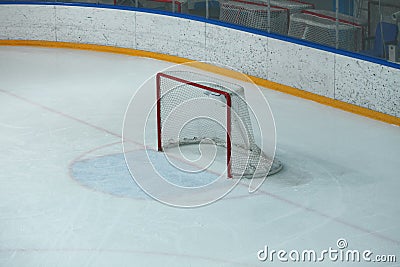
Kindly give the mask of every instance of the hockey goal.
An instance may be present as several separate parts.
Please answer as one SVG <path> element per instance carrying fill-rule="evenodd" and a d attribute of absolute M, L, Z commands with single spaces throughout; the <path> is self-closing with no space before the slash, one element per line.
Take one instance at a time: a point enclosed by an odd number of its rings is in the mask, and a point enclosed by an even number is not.
<path fill-rule="evenodd" d="M 292 14 L 290 18 L 290 22 L 288 35 L 297 38 L 306 40 L 328 46 L 350 51 L 360 51 L 362 47 L 363 31 L 363 27 L 359 24 L 346 18 L 341 15 L 336 22 L 336 19 L 332 13 L 328 13 L 320 10 L 304 10 L 300 13 Z"/>
<path fill-rule="evenodd" d="M 240 0 L 234 0 L 221 3 L 220 20 L 226 22 L 236 24 L 269 32 L 283 34 L 287 34 L 289 15 L 289 10 L 284 8 L 273 6 L 269 6 L 265 3 L 259 2 Z"/>
<path fill-rule="evenodd" d="M 267 156 L 256 143 L 248 107 L 244 97 L 244 90 L 241 86 L 197 73 L 185 71 L 169 71 L 156 74 L 157 100 L 157 127 L 158 151 L 164 151 L 171 147 L 203 143 L 210 144 L 225 148 L 226 170 L 228 178 L 259 178 L 276 173 L 281 170 L 282 165 L 278 160 L 273 161 L 273 156 Z"/>

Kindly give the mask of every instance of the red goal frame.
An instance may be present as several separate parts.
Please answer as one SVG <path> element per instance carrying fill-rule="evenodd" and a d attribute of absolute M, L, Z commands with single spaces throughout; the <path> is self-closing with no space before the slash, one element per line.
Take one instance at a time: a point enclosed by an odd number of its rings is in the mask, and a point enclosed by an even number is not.
<path fill-rule="evenodd" d="M 164 78 L 173 80 L 183 84 L 187 84 L 191 86 L 197 87 L 207 91 L 211 91 L 211 92 L 220 94 L 224 96 L 226 100 L 226 107 L 227 111 L 226 126 L 227 130 L 226 137 L 226 143 L 227 143 L 226 147 L 227 151 L 226 155 L 227 159 L 227 174 L 228 178 L 232 178 L 231 163 L 232 148 L 231 143 L 231 103 L 232 105 L 231 99 L 231 95 L 227 92 L 223 91 L 204 85 L 194 82 L 189 81 L 181 78 L 175 77 L 161 72 L 156 74 L 156 87 L 157 107 L 156 111 L 157 115 L 157 139 L 158 151 L 163 151 L 162 141 L 161 134 L 162 130 L 161 121 L 161 78 Z"/>

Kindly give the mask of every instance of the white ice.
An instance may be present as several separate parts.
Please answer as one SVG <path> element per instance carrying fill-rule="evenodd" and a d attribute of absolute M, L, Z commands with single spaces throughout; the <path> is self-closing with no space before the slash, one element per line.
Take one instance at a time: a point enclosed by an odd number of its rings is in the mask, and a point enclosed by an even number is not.
<path fill-rule="evenodd" d="M 105 155 L 122 153 L 121 138 L 124 113 L 132 95 L 148 77 L 173 64 L 151 59 L 86 51 L 23 47 L 0 47 L 0 266 L 264 266 L 279 265 L 310 266 L 310 262 L 281 263 L 276 257 L 262 262 L 257 259 L 257 252 L 267 246 L 271 250 L 311 250 L 338 249 L 336 242 L 341 238 L 346 239 L 349 250 L 371 250 L 374 255 L 396 255 L 397 263 L 377 263 L 377 266 L 400 266 L 400 179 L 400 128 L 377 121 L 267 89 L 262 90 L 271 105 L 277 128 L 277 155 L 285 165 L 284 171 L 269 178 L 255 194 L 249 194 L 242 182 L 222 200 L 200 208 L 186 209 L 167 206 L 148 197 L 139 190 L 119 195 L 83 184 L 74 176 L 73 163 Z M 345 266 L 354 264 L 325 259 L 320 266 Z M 119 165 L 107 173 L 117 180 L 122 171 L 125 166 Z M 114 166 L 100 167 L 100 172 Z M 136 186 L 132 179 L 128 186 Z M 360 261 L 359 266 L 365 266 L 365 262 Z"/>

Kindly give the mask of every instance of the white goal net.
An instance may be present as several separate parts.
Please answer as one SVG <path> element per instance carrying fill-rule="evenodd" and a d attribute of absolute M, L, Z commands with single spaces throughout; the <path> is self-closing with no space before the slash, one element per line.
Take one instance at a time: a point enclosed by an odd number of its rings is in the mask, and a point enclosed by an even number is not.
<path fill-rule="evenodd" d="M 284 8 L 268 6 L 267 4 L 259 2 L 253 2 L 236 0 L 234 1 L 228 1 L 221 4 L 220 17 L 219 19 L 222 21 L 240 25 L 265 31 L 274 33 L 287 34 L 289 11 Z"/>

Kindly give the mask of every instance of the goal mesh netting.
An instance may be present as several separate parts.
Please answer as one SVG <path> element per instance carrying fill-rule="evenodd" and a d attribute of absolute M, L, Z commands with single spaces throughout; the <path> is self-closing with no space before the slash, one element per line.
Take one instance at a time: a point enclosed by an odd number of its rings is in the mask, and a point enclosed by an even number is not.
<path fill-rule="evenodd" d="M 158 150 L 163 151 L 170 147 L 193 144 L 208 143 L 226 148 L 226 161 L 228 177 L 242 178 L 265 177 L 269 174 L 274 174 L 282 168 L 282 164 L 278 161 L 272 162 L 272 156 L 267 156 L 260 148 L 255 141 L 251 120 L 247 104 L 244 98 L 244 90 L 241 86 L 192 72 L 182 71 L 169 71 L 157 74 L 157 110 Z"/>
<path fill-rule="evenodd" d="M 289 10 L 290 14 L 298 13 L 306 9 L 310 9 L 314 8 L 314 5 L 309 3 L 299 1 L 283 0 L 270 0 L 270 5 L 273 6 L 284 8 Z M 265 3 L 269 0 L 263 0 L 264 4 Z"/>
<path fill-rule="evenodd" d="M 337 23 L 335 18 L 324 15 L 311 12 L 309 13 L 306 12 L 293 14 L 290 17 L 290 22 L 288 35 L 294 37 L 336 48 L 351 51 L 358 51 L 361 49 L 362 41 L 362 27 L 354 23 L 347 22 L 341 19 Z M 335 37 L 338 33 L 338 38 Z"/>
<path fill-rule="evenodd" d="M 259 2 L 239 1 L 228 1 L 221 4 L 220 17 L 219 19 L 222 21 L 262 30 L 264 31 L 276 33 L 285 34 L 287 33 L 289 13 L 288 9 L 277 7 L 272 7 L 268 8 L 268 4 Z"/>

